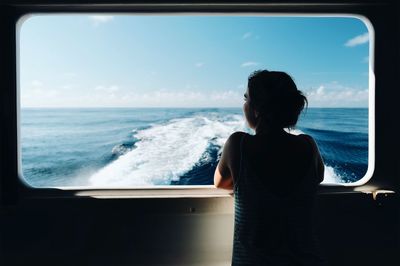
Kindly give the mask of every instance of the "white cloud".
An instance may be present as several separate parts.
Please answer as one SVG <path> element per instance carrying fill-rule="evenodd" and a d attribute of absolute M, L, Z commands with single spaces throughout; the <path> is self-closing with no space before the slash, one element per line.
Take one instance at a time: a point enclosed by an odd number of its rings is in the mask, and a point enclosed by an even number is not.
<path fill-rule="evenodd" d="M 357 36 L 349 40 L 345 43 L 345 46 L 350 47 L 352 47 L 360 45 L 368 42 L 369 40 L 369 33 L 367 32 L 365 33 Z"/>
<path fill-rule="evenodd" d="M 59 94 L 58 93 L 56 90 L 50 90 L 41 88 L 37 88 L 32 90 L 32 94 L 30 94 L 34 97 L 38 97 L 46 99 L 52 99 Z"/>
<path fill-rule="evenodd" d="M 94 16 L 89 16 L 89 18 L 93 25 L 96 26 L 109 22 L 113 20 L 114 16 L 104 15 L 92 15 Z"/>
<path fill-rule="evenodd" d="M 234 90 L 216 91 L 212 92 L 199 89 L 195 90 L 180 90 L 162 89 L 147 92 L 127 91 L 112 86 L 106 87 L 98 85 L 97 90 L 82 90 L 79 95 L 69 90 L 48 90 L 41 88 L 37 88 L 26 91 L 22 94 L 21 102 L 23 107 L 179 107 L 236 107 L 241 107 L 243 103 L 243 92 Z"/>
<path fill-rule="evenodd" d="M 308 91 L 304 90 L 307 97 L 308 101 L 310 107 L 368 107 L 368 98 L 369 94 L 368 89 L 359 89 L 348 87 L 342 85 L 337 82 L 330 82 L 332 83 L 322 84 L 317 88 Z"/>
<path fill-rule="evenodd" d="M 197 90 L 198 91 L 177 91 L 165 89 L 142 94 L 138 93 L 131 93 L 125 94 L 122 98 L 123 103 L 120 103 L 124 106 L 145 107 L 216 107 L 220 106 L 231 107 L 237 107 L 241 106 L 242 102 L 241 94 L 231 90 L 218 92 L 209 93 Z"/>
<path fill-rule="evenodd" d="M 228 104 L 232 106 L 241 106 L 242 102 L 243 104 L 243 99 L 241 96 L 242 94 L 235 91 L 229 90 L 227 91 L 225 91 L 212 93 L 210 98 L 212 101 L 216 101 L 217 104 L 219 102 L 223 104 Z"/>
<path fill-rule="evenodd" d="M 197 84 L 187 84 L 186 89 L 177 89 L 161 88 L 157 90 L 145 89 L 138 90 L 133 87 L 125 88 L 114 84 L 108 85 L 100 84 L 96 86 L 86 88 L 76 84 L 71 83 L 67 83 L 56 86 L 49 86 L 38 80 L 33 80 L 26 84 L 21 84 L 21 106 L 24 107 L 120 107 L 218 107 L 241 107 L 243 103 L 243 92 L 244 84 L 240 84 L 241 89 L 236 88 L 223 90 L 211 90 L 202 88 Z"/>
<path fill-rule="evenodd" d="M 49 89 L 44 86 L 44 83 L 38 80 L 33 80 L 32 82 L 26 85 L 21 85 L 21 107 L 46 107 L 60 100 L 59 93 L 56 89 Z"/>
<path fill-rule="evenodd" d="M 243 40 L 246 39 L 250 38 L 252 36 L 252 32 L 245 32 L 247 33 L 243 34 L 242 38 Z"/>
<path fill-rule="evenodd" d="M 211 91 L 203 89 L 196 84 L 187 84 L 191 88 L 181 89 L 170 89 L 166 88 L 155 90 L 145 90 L 139 91 L 134 88 L 122 88 L 116 85 L 101 85 L 86 89 L 79 88 L 71 88 L 71 84 L 63 86 L 59 86 L 59 89 L 53 89 L 38 81 L 31 82 L 22 87 L 21 100 L 22 107 L 135 107 L 241 107 L 243 103 L 243 93 L 245 88 L 245 84 L 238 84 L 234 89 L 218 90 Z M 310 107 L 368 107 L 368 89 L 355 88 L 343 85 L 338 82 L 323 83 L 312 89 L 306 90 L 302 88 L 308 99 Z M 79 89 L 79 94 L 75 92 Z"/>
<path fill-rule="evenodd" d="M 80 96 L 64 94 L 47 101 L 40 101 L 36 98 L 36 105 L 27 103 L 25 106 L 56 107 L 241 107 L 243 103 L 242 92 L 237 92 L 233 90 L 218 91 L 212 92 L 197 90 L 184 91 L 180 90 L 160 89 L 155 91 L 145 92 L 139 92 L 133 91 L 125 92 L 121 90 L 118 91 L 105 93 L 103 88 L 94 93 L 89 91 L 83 91 Z"/>
<path fill-rule="evenodd" d="M 202 62 L 198 62 L 194 65 L 199 68 L 204 66 L 205 64 Z"/>
<path fill-rule="evenodd" d="M 365 63 L 369 63 L 369 56 L 367 56 L 363 58 L 362 62 Z"/>
<path fill-rule="evenodd" d="M 254 66 L 258 65 L 260 63 L 249 61 L 247 62 L 245 62 L 241 64 L 241 67 L 245 67 Z"/>

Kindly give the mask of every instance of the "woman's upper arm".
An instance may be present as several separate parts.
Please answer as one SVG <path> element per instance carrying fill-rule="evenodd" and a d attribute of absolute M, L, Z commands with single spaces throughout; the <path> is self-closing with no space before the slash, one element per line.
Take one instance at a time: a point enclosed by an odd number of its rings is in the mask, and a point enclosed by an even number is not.
<path fill-rule="evenodd" d="M 319 179 L 319 183 L 323 181 L 324 177 L 324 169 L 325 169 L 322 157 L 319 150 L 318 146 L 315 141 L 312 137 L 308 135 L 304 135 L 308 140 L 311 143 L 313 151 L 313 154 L 315 154 L 317 166 L 317 170 Z"/>
<path fill-rule="evenodd" d="M 242 132 L 235 132 L 228 138 L 224 145 L 220 161 L 219 162 L 214 175 L 214 184 L 216 187 L 229 189 L 233 189 L 233 164 L 236 163 L 236 159 L 240 152 L 240 142 L 243 134 L 246 134 Z"/>

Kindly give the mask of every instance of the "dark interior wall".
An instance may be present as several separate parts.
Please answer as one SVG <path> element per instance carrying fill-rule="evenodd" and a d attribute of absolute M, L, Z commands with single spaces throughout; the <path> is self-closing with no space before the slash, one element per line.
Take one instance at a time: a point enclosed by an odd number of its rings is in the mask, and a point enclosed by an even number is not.
<path fill-rule="evenodd" d="M 21 9 L 27 10 L 31 7 L 0 5 L 0 112 L 2 123 L 0 133 L 0 196 L 1 200 L 0 215 L 0 265 L 230 265 L 233 225 L 232 198 L 100 199 L 70 197 L 66 198 L 54 197 L 32 199 L 22 190 L 17 178 L 16 133 L 15 44 L 14 22 Z M 400 265 L 399 247 L 399 203 L 396 194 L 379 194 L 375 201 L 371 195 L 349 190 L 322 189 L 318 199 L 318 231 L 322 248 L 330 265 Z M 376 121 L 376 160 L 374 176 L 370 183 L 372 187 L 398 191 L 400 178 L 399 173 L 400 158 L 397 151 L 400 147 L 397 134 L 399 91 L 398 79 L 400 75 L 399 16 L 400 10 L 394 1 L 375 5 L 362 5 L 358 7 L 371 21 L 375 27 Z M 332 6 L 332 10 L 348 9 Z"/>
<path fill-rule="evenodd" d="M 230 265 L 233 228 L 233 205 L 232 198 L 190 199 L 169 199 L 133 200 L 125 199 L 113 200 L 85 199 L 31 200 L 14 208 L 3 209 L 0 225 L 2 230 L 1 241 L 1 265 L 211 265 Z M 368 194 L 354 193 L 356 194 L 323 194 L 319 196 L 318 221 L 318 233 L 323 252 L 330 265 L 344 266 L 349 265 L 377 265 L 394 266 L 399 264 L 396 230 L 398 223 L 392 194 L 381 195 L 375 200 Z"/>

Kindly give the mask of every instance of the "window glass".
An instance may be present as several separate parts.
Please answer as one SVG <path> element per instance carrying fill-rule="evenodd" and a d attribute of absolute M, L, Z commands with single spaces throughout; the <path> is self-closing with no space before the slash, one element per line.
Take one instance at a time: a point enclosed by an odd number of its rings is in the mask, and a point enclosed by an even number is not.
<path fill-rule="evenodd" d="M 213 181 L 213 174 L 223 145 L 229 135 L 237 130 L 252 133 L 246 126 L 242 112 L 243 96 L 247 86 L 247 78 L 254 70 L 263 69 L 285 71 L 293 77 L 299 89 L 306 93 L 310 106 L 301 117 L 293 134 L 304 133 L 312 135 L 318 144 L 325 163 L 325 183 L 353 183 L 365 177 L 371 161 L 370 133 L 373 83 L 371 85 L 371 32 L 365 22 L 357 17 L 341 16 L 201 15 L 80 15 L 34 15 L 23 19 L 19 28 L 19 67 L 21 178 L 33 187 L 135 187 L 169 185 L 210 185 Z"/>

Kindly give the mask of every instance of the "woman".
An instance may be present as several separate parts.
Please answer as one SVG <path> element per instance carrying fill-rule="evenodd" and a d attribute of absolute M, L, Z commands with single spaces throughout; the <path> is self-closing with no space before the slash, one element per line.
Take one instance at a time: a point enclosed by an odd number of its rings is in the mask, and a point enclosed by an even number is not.
<path fill-rule="evenodd" d="M 324 172 L 324 165 L 316 144 L 312 137 L 302 134 L 297 136 L 286 132 L 284 128 L 290 128 L 294 127 L 302 110 L 307 103 L 307 99 L 297 88 L 291 77 L 287 73 L 263 70 L 254 72 L 249 78 L 243 109 L 249 127 L 255 130 L 255 136 L 242 132 L 235 132 L 226 141 L 221 158 L 214 175 L 214 183 L 217 188 L 233 189 L 235 200 L 235 223 L 232 265 L 323 265 L 323 261 L 318 254 L 313 229 L 313 212 L 314 198 L 318 184 L 323 180 Z"/>

